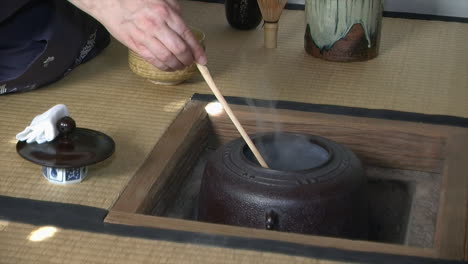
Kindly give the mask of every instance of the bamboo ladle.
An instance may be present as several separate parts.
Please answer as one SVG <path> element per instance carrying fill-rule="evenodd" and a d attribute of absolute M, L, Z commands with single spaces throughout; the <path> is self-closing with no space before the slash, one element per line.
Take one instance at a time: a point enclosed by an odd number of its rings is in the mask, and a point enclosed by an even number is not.
<path fill-rule="evenodd" d="M 252 152 L 259 163 L 263 168 L 269 168 L 267 164 L 250 138 L 234 114 L 218 88 L 214 82 L 212 77 L 207 67 L 203 65 L 196 63 L 197 67 L 205 80 L 217 99 L 221 104 L 227 114 L 233 123 Z"/>

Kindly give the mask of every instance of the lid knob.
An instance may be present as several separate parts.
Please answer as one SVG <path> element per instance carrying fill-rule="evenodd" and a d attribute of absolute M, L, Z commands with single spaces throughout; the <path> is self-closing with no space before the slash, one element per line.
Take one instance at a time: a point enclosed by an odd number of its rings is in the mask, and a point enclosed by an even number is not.
<path fill-rule="evenodd" d="M 74 131 L 76 127 L 76 123 L 71 117 L 67 116 L 64 117 L 58 120 L 56 125 L 59 132 L 59 133 L 63 138 L 68 139 L 70 134 Z"/>

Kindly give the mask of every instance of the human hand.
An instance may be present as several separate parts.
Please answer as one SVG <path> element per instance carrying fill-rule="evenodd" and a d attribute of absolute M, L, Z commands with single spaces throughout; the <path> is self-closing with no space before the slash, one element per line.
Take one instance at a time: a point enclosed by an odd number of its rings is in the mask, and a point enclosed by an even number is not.
<path fill-rule="evenodd" d="M 203 48 L 194 36 L 181 17 L 180 12 L 180 7 L 176 0 L 68 0 L 73 4 L 85 12 L 89 14 L 105 26 L 112 36 L 158 68 L 165 71 L 172 71 L 182 69 L 190 65 L 195 61 L 203 65 L 207 63 L 206 55 Z"/>

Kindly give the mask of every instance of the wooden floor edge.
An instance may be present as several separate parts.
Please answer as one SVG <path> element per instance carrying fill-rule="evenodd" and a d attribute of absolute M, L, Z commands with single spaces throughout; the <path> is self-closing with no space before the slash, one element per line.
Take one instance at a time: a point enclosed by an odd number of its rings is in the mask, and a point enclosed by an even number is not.
<path fill-rule="evenodd" d="M 466 249 L 467 237 L 467 225 L 468 213 L 466 201 L 468 197 L 468 181 L 467 177 L 468 165 L 468 156 L 460 156 L 460 153 L 465 153 L 468 148 L 468 131 L 463 133 L 454 133 L 449 137 L 447 143 L 447 153 L 448 159 L 444 167 L 444 175 L 441 187 L 441 194 L 439 210 L 436 228 L 437 231 L 435 235 L 434 246 L 439 249 L 439 253 L 441 257 L 447 257 L 459 259 L 465 259 L 467 255 Z M 460 198 L 466 202 L 459 204 Z M 450 174 L 450 177 L 445 176 Z"/>
<path fill-rule="evenodd" d="M 272 236 L 272 231 L 261 230 L 242 227 L 230 226 L 178 219 L 131 213 L 114 210 L 110 210 L 104 221 L 107 223 L 133 226 L 137 227 L 156 228 L 166 230 L 178 231 L 229 237 L 235 237 L 245 239 L 253 239 L 274 241 L 295 244 L 299 247 L 306 246 L 325 248 L 333 248 L 339 250 L 352 251 L 364 253 L 389 254 L 404 257 L 417 257 L 433 259 L 437 259 L 439 256 L 438 250 L 431 248 L 419 248 L 401 245 L 383 243 L 367 241 L 360 241 L 338 238 L 323 237 L 310 235 L 295 234 L 280 232 L 275 232 L 275 237 Z"/>
<path fill-rule="evenodd" d="M 124 211 L 132 210 L 132 212 L 138 213 L 142 204 L 145 200 L 143 198 L 137 199 L 127 199 L 121 200 L 125 197 L 134 195 L 133 190 L 134 186 L 139 186 L 139 182 L 142 178 L 137 176 L 143 175 L 142 171 L 148 170 L 148 163 L 151 163 L 155 156 L 160 155 L 154 151 L 162 144 L 164 138 L 169 137 L 170 129 L 176 122 L 180 122 L 181 118 L 185 117 L 186 115 L 191 113 L 194 108 L 199 109 L 203 108 L 207 103 L 197 101 L 189 100 L 179 112 L 174 119 L 161 136 L 156 142 L 146 157 L 142 164 L 138 168 L 121 191 L 115 201 L 110 208 L 118 210 L 126 210 Z M 137 202 L 138 206 L 134 204 Z M 149 186 L 144 186 L 149 188 Z"/>

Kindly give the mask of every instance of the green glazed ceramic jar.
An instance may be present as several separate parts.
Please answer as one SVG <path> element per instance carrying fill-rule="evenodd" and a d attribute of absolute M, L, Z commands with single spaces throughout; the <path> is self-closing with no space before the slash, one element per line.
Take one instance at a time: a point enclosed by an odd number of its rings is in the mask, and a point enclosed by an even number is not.
<path fill-rule="evenodd" d="M 327 60 L 347 62 L 352 61 L 365 61 L 376 57 L 379 51 L 383 6 L 383 0 L 341 0 L 337 1 L 327 0 L 305 0 L 305 18 L 306 22 L 305 41 L 304 45 L 307 52 L 313 56 Z"/>

